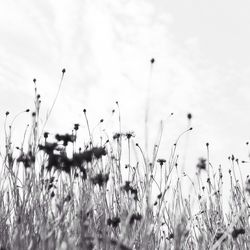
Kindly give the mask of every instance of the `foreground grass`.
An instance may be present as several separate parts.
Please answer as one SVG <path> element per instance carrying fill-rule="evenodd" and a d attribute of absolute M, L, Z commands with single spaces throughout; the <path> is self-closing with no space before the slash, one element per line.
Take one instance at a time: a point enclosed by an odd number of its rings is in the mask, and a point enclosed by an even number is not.
<path fill-rule="evenodd" d="M 10 114 L 6 111 L 5 130 L 5 152 L 1 154 L 2 163 L 0 183 L 0 249 L 120 249 L 124 250 L 141 249 L 249 249 L 249 215 L 248 194 L 250 190 L 250 182 L 236 179 L 235 168 L 239 168 L 240 162 L 234 156 L 230 156 L 231 168 L 229 172 L 230 180 L 230 192 L 229 209 L 225 210 L 222 197 L 223 177 L 221 169 L 214 170 L 208 158 L 201 158 L 197 165 L 196 180 L 189 179 L 195 197 L 183 194 L 186 187 L 182 182 L 183 178 L 179 171 L 177 150 L 179 138 L 173 146 L 169 159 L 158 159 L 159 144 L 154 146 L 152 157 L 145 155 L 140 145 L 135 143 L 133 132 L 115 131 L 112 137 L 94 138 L 88 123 L 87 111 L 83 110 L 83 116 L 86 122 L 88 135 L 80 148 L 76 146 L 79 138 L 78 134 L 80 129 L 79 124 L 74 124 L 73 129 L 69 134 L 58 134 L 54 136 L 44 131 L 45 126 L 39 124 L 40 104 L 40 97 L 35 90 L 35 110 L 32 114 L 32 124 L 25 132 L 23 143 L 18 147 L 13 147 L 12 136 L 12 123 L 8 124 L 8 118 Z M 132 160 L 133 145 L 141 160 Z M 192 118 L 189 113 L 188 118 Z"/>

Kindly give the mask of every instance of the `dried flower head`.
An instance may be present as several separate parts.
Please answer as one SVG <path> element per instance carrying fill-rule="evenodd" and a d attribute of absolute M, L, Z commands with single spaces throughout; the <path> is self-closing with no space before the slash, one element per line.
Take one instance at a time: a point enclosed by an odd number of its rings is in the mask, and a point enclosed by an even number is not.
<path fill-rule="evenodd" d="M 115 228 L 119 226 L 120 220 L 120 218 L 118 217 L 114 217 L 112 218 L 108 218 L 107 221 L 107 225 L 111 226 Z"/>
<path fill-rule="evenodd" d="M 200 170 L 206 170 L 206 159 L 201 157 L 200 159 L 199 157 L 199 161 L 197 165 L 195 166 Z"/>
<path fill-rule="evenodd" d="M 166 160 L 162 158 L 160 158 L 156 161 L 160 164 L 161 167 L 166 161 Z"/>
<path fill-rule="evenodd" d="M 63 134 L 65 135 L 56 134 L 55 139 L 58 141 L 63 141 L 63 145 L 66 146 L 67 146 L 69 142 L 73 143 L 76 139 L 76 136 L 71 134 Z"/>
<path fill-rule="evenodd" d="M 138 213 L 133 213 L 130 218 L 130 221 L 129 222 L 131 226 L 134 222 L 139 221 L 142 219 L 142 215 Z"/>
<path fill-rule="evenodd" d="M 245 230 L 242 226 L 241 228 L 234 228 L 231 234 L 233 238 L 233 239 L 237 239 L 238 236 L 242 234 L 245 234 Z"/>
<path fill-rule="evenodd" d="M 31 167 L 34 162 L 35 164 L 35 157 L 30 150 L 27 154 L 21 153 L 21 155 L 17 158 L 17 162 L 22 162 L 25 168 L 29 168 Z"/>
<path fill-rule="evenodd" d="M 74 125 L 74 130 L 77 131 L 78 130 L 80 125 L 77 123 L 75 124 Z"/>
<path fill-rule="evenodd" d="M 91 178 L 92 183 L 95 185 L 97 185 L 98 183 L 99 187 L 101 187 L 108 182 L 109 178 L 109 173 L 105 174 L 100 173 Z"/>
<path fill-rule="evenodd" d="M 92 150 L 92 152 L 94 156 L 96 159 L 100 159 L 101 157 L 106 155 L 107 153 L 105 147 L 93 147 Z"/>
<path fill-rule="evenodd" d="M 193 114 L 189 113 L 187 115 L 188 120 L 191 120 L 192 119 L 192 115 Z"/>

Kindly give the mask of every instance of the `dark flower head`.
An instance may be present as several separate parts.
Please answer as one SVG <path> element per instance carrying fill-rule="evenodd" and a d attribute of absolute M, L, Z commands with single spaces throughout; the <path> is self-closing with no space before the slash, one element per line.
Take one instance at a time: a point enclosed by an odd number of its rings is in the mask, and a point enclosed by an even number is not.
<path fill-rule="evenodd" d="M 133 213 L 130 218 L 130 221 L 129 222 L 131 226 L 134 222 L 139 221 L 142 219 L 142 215 L 138 213 Z"/>
<path fill-rule="evenodd" d="M 158 159 L 157 161 L 160 165 L 161 166 L 167 161 L 164 159 Z"/>
<path fill-rule="evenodd" d="M 26 154 L 22 153 L 17 159 L 17 162 L 22 162 L 25 168 L 29 168 L 31 167 L 34 162 L 35 164 L 35 157 L 33 156 L 31 151 Z"/>
<path fill-rule="evenodd" d="M 134 132 L 130 131 L 131 132 L 128 132 L 124 135 L 126 136 L 128 140 L 132 137 L 135 137 Z"/>
<path fill-rule="evenodd" d="M 48 132 L 44 132 L 44 138 L 47 139 L 49 134 Z"/>
<path fill-rule="evenodd" d="M 108 182 L 109 178 L 109 173 L 105 174 L 100 173 L 91 178 L 92 183 L 95 185 L 97 185 L 98 183 L 99 187 L 101 187 L 106 183 Z"/>
<path fill-rule="evenodd" d="M 233 239 L 237 239 L 237 237 L 241 234 L 245 234 L 245 229 L 241 227 L 242 228 L 234 228 L 231 234 L 233 238 Z"/>
<path fill-rule="evenodd" d="M 46 168 L 49 172 L 51 171 L 53 167 L 57 169 L 60 169 L 60 155 L 55 154 L 51 153 L 50 155 L 49 153 L 48 162 Z"/>
<path fill-rule="evenodd" d="M 9 115 L 9 111 L 8 110 L 5 114 L 7 117 Z"/>
<path fill-rule="evenodd" d="M 193 114 L 189 113 L 188 112 L 187 117 L 190 121 L 192 119 L 192 115 Z"/>
<path fill-rule="evenodd" d="M 119 140 L 122 135 L 121 133 L 115 133 L 113 136 L 114 141 L 115 140 Z"/>
<path fill-rule="evenodd" d="M 46 142 L 45 145 L 38 145 L 39 149 L 39 150 L 43 150 L 44 152 L 48 154 L 52 154 L 57 147 L 59 145 L 56 143 L 50 143 Z"/>
<path fill-rule="evenodd" d="M 57 141 L 63 141 L 63 145 L 66 146 L 68 145 L 68 142 L 72 142 L 73 143 L 76 139 L 75 135 L 65 134 L 64 135 L 56 134 L 55 138 L 56 138 Z"/>
<path fill-rule="evenodd" d="M 62 70 L 63 75 L 66 71 L 66 69 L 64 67 Z"/>
<path fill-rule="evenodd" d="M 153 57 L 150 61 L 152 65 L 155 61 L 155 60 Z"/>
<path fill-rule="evenodd" d="M 120 218 L 118 217 L 114 217 L 112 218 L 108 218 L 107 221 L 107 225 L 110 226 L 114 227 L 114 228 L 118 227 L 120 222 Z"/>
<path fill-rule="evenodd" d="M 92 152 L 96 159 L 100 159 L 101 157 L 106 155 L 106 151 L 104 147 L 93 147 L 92 150 Z"/>
<path fill-rule="evenodd" d="M 206 159 L 201 157 L 200 159 L 199 157 L 199 161 L 197 165 L 195 166 L 200 170 L 206 170 Z"/>
<path fill-rule="evenodd" d="M 90 150 L 86 150 L 83 152 L 75 153 L 73 156 L 73 163 L 74 165 L 79 167 L 80 168 L 84 162 L 91 162 L 92 158 L 92 154 Z"/>
<path fill-rule="evenodd" d="M 126 181 L 124 186 L 122 188 L 128 193 L 131 189 L 132 187 L 130 185 L 130 181 Z"/>
<path fill-rule="evenodd" d="M 77 131 L 78 130 L 80 125 L 78 124 L 74 124 L 74 130 Z"/>

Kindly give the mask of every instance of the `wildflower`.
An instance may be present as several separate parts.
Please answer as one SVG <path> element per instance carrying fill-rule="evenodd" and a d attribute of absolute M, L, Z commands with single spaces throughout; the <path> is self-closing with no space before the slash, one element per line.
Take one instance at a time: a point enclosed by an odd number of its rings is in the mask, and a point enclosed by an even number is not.
<path fill-rule="evenodd" d="M 206 170 L 206 159 L 205 159 L 201 157 L 200 159 L 199 157 L 199 161 L 196 167 L 200 170 Z"/>
<path fill-rule="evenodd" d="M 53 154 L 49 154 L 48 163 L 46 167 L 47 170 L 50 171 L 51 171 L 53 167 L 57 168 L 58 170 L 60 167 L 60 155 Z"/>
<path fill-rule="evenodd" d="M 131 216 L 130 221 L 129 222 L 131 226 L 135 221 L 140 221 L 142 219 L 142 215 L 138 213 L 133 213 Z"/>
<path fill-rule="evenodd" d="M 233 238 L 234 239 L 235 239 L 241 234 L 245 234 L 245 229 L 241 227 L 242 228 L 234 228 L 231 234 Z"/>
<path fill-rule="evenodd" d="M 134 132 L 128 132 L 124 135 L 126 136 L 128 140 L 132 137 L 135 137 Z"/>
<path fill-rule="evenodd" d="M 189 113 L 187 115 L 188 120 L 191 120 L 192 119 L 192 115 L 193 114 Z"/>
<path fill-rule="evenodd" d="M 63 75 L 66 71 L 66 69 L 64 67 L 62 70 Z"/>
<path fill-rule="evenodd" d="M 8 110 L 5 114 L 7 116 L 10 114 Z"/>
<path fill-rule="evenodd" d="M 106 151 L 104 147 L 93 147 L 92 150 L 92 152 L 95 157 L 95 158 L 100 159 L 101 157 L 106 155 Z"/>
<path fill-rule="evenodd" d="M 122 135 L 121 133 L 116 133 L 113 135 L 113 139 L 116 140 L 116 139 L 119 140 Z"/>
<path fill-rule="evenodd" d="M 39 150 L 43 150 L 44 152 L 48 154 L 52 154 L 57 147 L 59 145 L 56 143 L 47 143 L 46 141 L 45 145 L 38 145 L 39 149 Z"/>
<path fill-rule="evenodd" d="M 152 65 L 155 61 L 155 60 L 153 57 L 150 61 Z"/>
<path fill-rule="evenodd" d="M 158 159 L 157 162 L 161 165 L 159 166 L 163 166 L 163 164 L 167 161 L 164 159 Z"/>
<path fill-rule="evenodd" d="M 126 181 L 124 186 L 122 188 L 128 193 L 129 192 L 131 188 L 130 183 L 130 181 Z"/>
<path fill-rule="evenodd" d="M 44 132 L 44 138 L 47 139 L 49 134 L 48 132 Z"/>
<path fill-rule="evenodd" d="M 107 221 L 107 225 L 110 226 L 114 227 L 114 228 L 118 227 L 120 222 L 120 218 L 118 217 L 114 217 L 112 218 L 108 218 Z"/>
<path fill-rule="evenodd" d="M 74 124 L 74 130 L 77 131 L 78 130 L 80 125 L 78 124 Z"/>
<path fill-rule="evenodd" d="M 101 187 L 109 180 L 109 173 L 105 174 L 100 173 L 98 174 L 92 178 L 91 179 L 91 180 L 94 185 L 98 184 L 100 188 Z"/>
<path fill-rule="evenodd" d="M 22 162 L 25 168 L 28 168 L 32 166 L 32 165 L 35 161 L 35 157 L 33 156 L 31 151 L 26 154 L 23 153 L 17 158 L 17 162 Z"/>
<path fill-rule="evenodd" d="M 92 151 L 90 150 L 84 150 L 86 151 L 81 152 L 83 153 L 75 154 L 75 159 L 79 159 L 77 160 L 81 162 L 81 163 L 85 161 L 87 162 L 87 163 L 92 161 Z"/>
<path fill-rule="evenodd" d="M 62 135 L 56 134 L 55 139 L 58 141 L 63 141 L 63 145 L 66 146 L 68 145 L 68 142 L 72 142 L 72 144 L 75 140 L 77 138 L 73 135 L 67 134 Z"/>

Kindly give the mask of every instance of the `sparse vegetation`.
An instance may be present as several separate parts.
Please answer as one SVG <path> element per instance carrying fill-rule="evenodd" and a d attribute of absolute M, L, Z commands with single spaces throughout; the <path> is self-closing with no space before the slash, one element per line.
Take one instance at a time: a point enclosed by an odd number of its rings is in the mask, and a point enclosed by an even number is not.
<path fill-rule="evenodd" d="M 142 147 L 136 141 L 136 134 L 131 131 L 116 131 L 109 137 L 106 133 L 101 140 L 94 138 L 88 123 L 87 109 L 83 109 L 83 119 L 85 119 L 88 135 L 80 147 L 78 147 L 80 124 L 72 124 L 72 131 L 65 134 L 52 135 L 45 130 L 45 124 L 39 124 L 41 98 L 35 86 L 35 108 L 31 114 L 32 124 L 25 129 L 23 142 L 20 146 L 13 148 L 11 124 L 8 119 L 11 114 L 7 111 L 5 115 L 5 152 L 1 152 L 0 205 L 0 249 L 87 249 L 119 249 L 123 250 L 144 249 L 250 249 L 249 205 L 250 179 L 245 182 L 242 177 L 238 179 L 235 173 L 235 168 L 240 168 L 241 162 L 232 155 L 229 159 L 231 163 L 229 172 L 230 186 L 226 187 L 230 191 L 229 210 L 223 206 L 223 174 L 221 168 L 215 169 L 207 157 L 199 159 L 193 168 L 197 178 L 194 180 L 179 170 L 177 149 L 180 136 L 174 143 L 169 158 L 160 158 L 158 154 L 159 144 L 155 145 L 152 157 L 145 155 Z M 189 178 L 194 196 L 183 194 L 182 176 Z M 139 156 L 137 160 L 132 157 L 132 144 Z M 52 113 L 59 90 L 48 114 L 47 121 Z M 187 116 L 189 122 L 192 118 L 190 112 Z M 62 70 L 62 79 L 66 71 Z M 209 153 L 209 143 L 206 149 Z M 31 112 L 28 108 L 25 112 Z"/>

